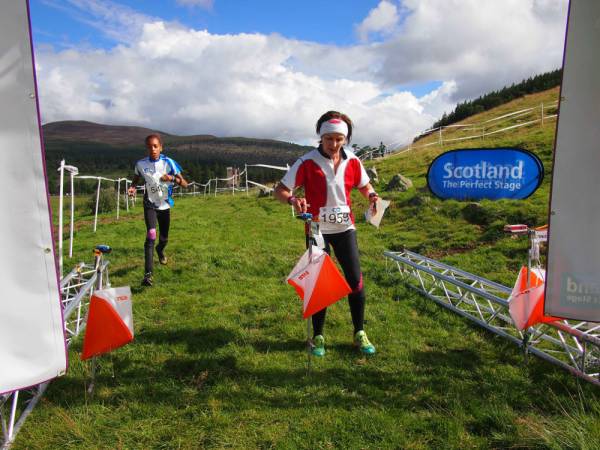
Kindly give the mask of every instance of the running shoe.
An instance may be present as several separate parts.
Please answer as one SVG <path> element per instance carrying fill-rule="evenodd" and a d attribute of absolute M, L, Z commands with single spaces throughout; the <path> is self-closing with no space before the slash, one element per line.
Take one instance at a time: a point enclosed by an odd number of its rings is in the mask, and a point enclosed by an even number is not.
<path fill-rule="evenodd" d="M 152 273 L 146 273 L 141 283 L 143 286 L 147 286 L 149 287 L 153 285 L 153 280 Z"/>
<path fill-rule="evenodd" d="M 167 264 L 168 260 L 166 256 L 163 251 L 159 250 L 158 246 L 157 249 L 157 253 L 159 260 L 160 264 L 165 265 Z"/>
<path fill-rule="evenodd" d="M 317 335 L 312 339 L 311 346 L 311 354 L 317 357 L 323 357 L 325 354 L 324 342 L 324 338 L 323 335 Z"/>
<path fill-rule="evenodd" d="M 354 345 L 358 347 L 363 354 L 367 355 L 371 355 L 375 354 L 376 350 L 373 344 L 369 340 L 364 330 L 359 330 L 354 336 Z"/>

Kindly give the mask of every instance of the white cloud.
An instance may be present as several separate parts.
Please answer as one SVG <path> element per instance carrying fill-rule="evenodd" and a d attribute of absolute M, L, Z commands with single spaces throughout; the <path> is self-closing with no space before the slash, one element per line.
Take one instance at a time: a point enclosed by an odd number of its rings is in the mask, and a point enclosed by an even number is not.
<path fill-rule="evenodd" d="M 360 145 L 408 141 L 414 135 L 427 128 L 445 112 L 452 111 L 455 102 L 560 66 L 566 16 L 566 0 L 557 8 L 555 2 L 536 0 L 417 0 L 406 0 L 403 5 L 404 18 L 399 30 L 384 42 L 342 47 L 288 39 L 280 35 L 246 34 L 215 35 L 206 30 L 195 30 L 137 15 L 133 23 L 139 24 L 139 32 L 109 50 L 71 49 L 59 52 L 49 47 L 39 49 L 37 56 L 43 120 L 85 119 L 103 123 L 144 125 L 179 134 L 206 134 L 271 138 L 305 143 L 315 141 L 314 124 L 319 115 L 330 109 L 338 109 L 350 115 L 356 124 L 355 142 Z M 433 80 L 443 82 L 438 89 L 418 98 L 401 86 L 427 83 Z M 109 16 L 99 8 L 100 22 L 123 23 L 124 16 Z M 101 0 L 85 0 L 88 5 L 102 5 Z"/>
<path fill-rule="evenodd" d="M 408 12 L 400 32 L 375 49 L 383 62 L 377 76 L 385 84 L 394 85 L 413 82 L 426 79 L 441 80 L 455 79 L 457 83 L 456 100 L 473 97 L 533 75 L 557 68 L 561 65 L 568 1 L 562 0 L 404 0 L 403 5 Z"/>
<path fill-rule="evenodd" d="M 388 0 L 382 0 L 377 7 L 371 10 L 368 15 L 356 28 L 357 33 L 361 41 L 364 42 L 368 40 L 369 34 L 374 33 L 390 34 L 394 29 L 398 21 L 397 7 Z"/>
<path fill-rule="evenodd" d="M 139 40 L 131 46 L 120 46 L 110 51 L 80 52 L 72 50 L 62 52 L 42 51 L 38 58 L 41 100 L 44 121 L 70 119 L 84 119 L 106 123 L 135 123 L 181 134 L 208 133 L 224 136 L 250 136 L 272 138 L 298 142 L 314 141 L 314 124 L 319 115 L 332 108 L 347 112 L 357 124 L 355 138 L 357 143 L 397 140 L 426 126 L 435 118 L 424 114 L 417 99 L 407 92 L 384 96 L 380 88 L 372 81 L 360 81 L 339 77 L 329 79 L 287 68 L 286 62 L 303 43 L 290 41 L 275 35 L 267 36 L 257 34 L 213 35 L 205 31 L 175 29 L 162 22 L 147 23 Z"/>

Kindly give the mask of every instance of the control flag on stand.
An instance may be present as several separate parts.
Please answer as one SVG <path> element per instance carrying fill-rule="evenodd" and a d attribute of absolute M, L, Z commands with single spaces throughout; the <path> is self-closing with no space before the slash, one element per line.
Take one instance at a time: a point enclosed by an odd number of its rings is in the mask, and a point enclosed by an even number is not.
<path fill-rule="evenodd" d="M 523 330 L 540 323 L 549 323 L 560 319 L 558 318 L 544 315 L 544 308 L 545 270 L 532 267 L 529 274 L 529 284 L 527 281 L 527 267 L 523 266 L 521 269 L 509 300 L 509 313 L 518 330 Z"/>
<path fill-rule="evenodd" d="M 133 328 L 131 294 L 130 288 L 128 287 L 113 288 L 95 291 L 91 299 L 90 304 L 81 358 L 83 360 L 108 352 L 125 345 L 133 340 Z"/>
<path fill-rule="evenodd" d="M 350 293 L 351 289 L 344 277 L 342 276 L 328 254 L 316 246 L 312 246 L 312 256 L 308 249 L 296 265 L 287 278 L 287 282 L 294 287 L 300 297 L 303 301 L 303 318 L 307 318 L 334 303 Z"/>

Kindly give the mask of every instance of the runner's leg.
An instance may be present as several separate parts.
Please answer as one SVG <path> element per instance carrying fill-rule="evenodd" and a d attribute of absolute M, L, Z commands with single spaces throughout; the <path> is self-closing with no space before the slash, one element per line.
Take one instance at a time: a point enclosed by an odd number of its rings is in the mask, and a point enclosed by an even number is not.
<path fill-rule="evenodd" d="M 324 326 L 327 308 L 325 308 L 320 311 L 316 313 L 312 316 L 313 332 L 313 338 L 318 335 L 322 335 Z M 331 249 L 329 243 L 328 239 L 328 235 L 323 235 L 325 243 L 325 251 L 329 254 Z"/>
<path fill-rule="evenodd" d="M 159 228 L 159 242 L 157 245 L 156 249 L 159 256 L 160 257 L 164 256 L 163 252 L 168 242 L 168 237 L 170 225 L 170 208 L 163 210 L 157 210 L 157 217 Z"/>
<path fill-rule="evenodd" d="M 150 208 L 144 207 L 144 218 L 147 232 L 144 246 L 145 266 L 145 274 L 152 273 L 153 271 L 153 255 L 156 238 L 157 215 L 155 208 Z"/>
<path fill-rule="evenodd" d="M 345 232 L 328 235 L 336 257 L 341 265 L 345 277 L 352 291 L 349 295 L 348 298 L 354 329 L 354 333 L 363 329 L 364 323 L 365 295 L 362 276 L 360 265 L 358 248 L 355 230 L 350 230 Z"/>

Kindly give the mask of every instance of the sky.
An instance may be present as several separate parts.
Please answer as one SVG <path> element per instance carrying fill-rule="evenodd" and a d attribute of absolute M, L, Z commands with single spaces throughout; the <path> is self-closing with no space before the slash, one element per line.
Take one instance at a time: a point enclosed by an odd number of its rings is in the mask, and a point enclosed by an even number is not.
<path fill-rule="evenodd" d="M 457 103 L 561 66 L 569 0 L 348 0 L 341 2 L 305 0 L 30 0 L 31 16 L 42 121 L 85 120 L 106 124 L 143 126 L 179 135 L 205 134 L 276 139 L 304 144 L 317 143 L 314 127 L 319 116 L 330 109 L 345 112 L 354 121 L 353 143 L 361 145 L 401 145 L 432 125 L 445 112 L 451 112 Z"/>

